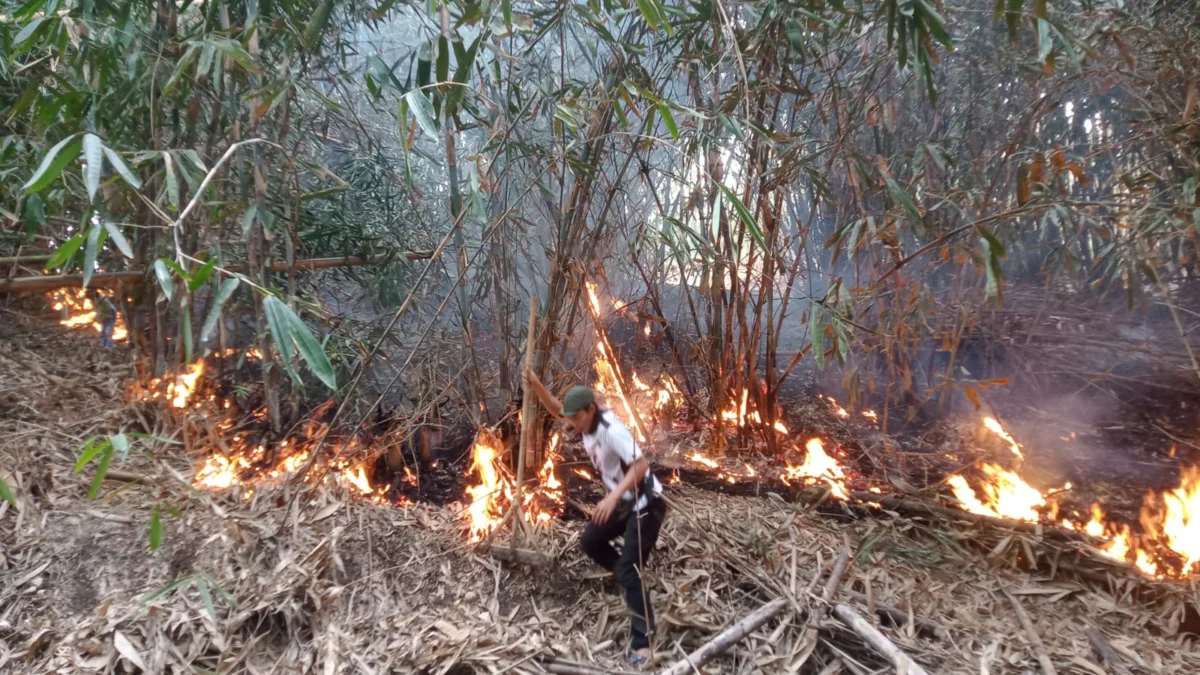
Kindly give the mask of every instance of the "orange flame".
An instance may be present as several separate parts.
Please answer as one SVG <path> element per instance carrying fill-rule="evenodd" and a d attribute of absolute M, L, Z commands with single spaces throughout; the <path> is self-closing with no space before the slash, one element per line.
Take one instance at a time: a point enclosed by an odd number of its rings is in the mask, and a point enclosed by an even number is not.
<path fill-rule="evenodd" d="M 1046 505 L 1046 501 L 1041 492 L 1027 483 L 1018 475 L 998 465 L 986 463 L 979 468 L 988 480 L 981 485 L 984 497 L 982 501 L 963 476 L 954 474 L 947 481 L 963 510 L 981 515 L 1036 523 L 1040 517 L 1038 508 Z"/>
<path fill-rule="evenodd" d="M 1140 521 L 1148 536 L 1156 540 L 1178 554 L 1183 560 L 1182 572 L 1186 574 L 1192 572 L 1200 561 L 1200 467 L 1192 466 L 1181 469 L 1180 486 L 1156 496 L 1147 494 L 1141 513 Z"/>
<path fill-rule="evenodd" d="M 90 326 L 98 333 L 103 333 L 103 325 L 98 312 L 86 289 L 60 289 L 49 292 L 49 297 L 54 310 L 62 313 L 63 317 L 60 321 L 60 325 L 70 328 Z M 127 339 L 128 333 L 121 314 L 116 312 L 112 337 L 113 342 L 121 342 Z M 111 302 L 111 295 L 108 291 L 98 290 L 97 293 Z"/>
<path fill-rule="evenodd" d="M 1024 456 L 1019 445 L 997 420 L 991 417 L 983 417 L 983 423 L 984 427 L 1010 444 L 1010 449 L 1015 456 L 1022 459 Z"/>
<path fill-rule="evenodd" d="M 500 523 L 505 513 L 505 504 L 511 500 L 511 493 L 506 484 L 502 483 L 497 461 L 500 455 L 498 438 L 482 429 L 477 436 L 473 449 L 471 472 L 477 474 L 480 482 L 465 489 L 471 500 L 467 509 L 470 525 L 470 534 L 472 541 L 478 541 Z"/>
<path fill-rule="evenodd" d="M 177 376 L 174 382 L 168 383 L 167 395 L 170 399 L 172 407 L 180 409 L 187 407 L 189 399 L 195 390 L 197 382 L 204 372 L 205 364 L 204 360 L 198 360 L 189 367 L 188 371 Z"/>
<path fill-rule="evenodd" d="M 595 387 L 598 392 L 615 396 L 625 409 L 624 420 L 631 429 L 639 442 L 646 442 L 646 431 L 641 426 L 625 391 L 619 367 L 612 355 L 613 351 L 603 330 L 597 330 L 596 355 L 595 363 L 598 379 Z M 598 326 L 601 314 L 601 305 L 597 292 L 597 285 L 590 281 L 585 283 L 592 315 Z"/>
<path fill-rule="evenodd" d="M 845 484 L 845 473 L 836 460 L 825 451 L 821 438 L 812 438 L 806 444 L 806 454 L 804 462 L 798 466 L 787 465 L 780 479 L 790 484 L 790 480 L 822 480 L 830 486 L 830 494 L 840 500 L 849 500 L 849 493 Z"/>
<path fill-rule="evenodd" d="M 833 408 L 836 415 L 840 418 L 845 419 L 850 417 L 849 412 L 844 408 L 833 398 L 831 396 L 821 395 L 820 397 L 828 402 Z"/>

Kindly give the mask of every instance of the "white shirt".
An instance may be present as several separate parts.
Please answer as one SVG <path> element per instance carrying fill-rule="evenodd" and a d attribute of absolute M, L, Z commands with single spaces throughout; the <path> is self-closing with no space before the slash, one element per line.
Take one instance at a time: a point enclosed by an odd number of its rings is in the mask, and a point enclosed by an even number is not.
<path fill-rule="evenodd" d="M 610 491 L 618 487 L 625 476 L 626 469 L 634 464 L 635 460 L 643 455 L 629 429 L 610 411 L 606 410 L 599 413 L 601 417 L 594 434 L 582 434 L 583 444 L 595 469 L 600 473 L 603 482 Z M 662 495 L 662 486 L 651 472 L 649 479 L 653 487 L 653 496 Z M 649 498 L 644 494 L 640 496 L 635 509 L 639 510 L 645 508 Z M 625 501 L 633 499 L 633 490 L 627 490 L 620 498 Z"/>

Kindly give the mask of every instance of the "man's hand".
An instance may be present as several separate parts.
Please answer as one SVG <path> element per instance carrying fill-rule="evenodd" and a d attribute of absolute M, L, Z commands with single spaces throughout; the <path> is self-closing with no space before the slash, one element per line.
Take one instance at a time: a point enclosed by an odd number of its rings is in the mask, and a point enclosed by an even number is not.
<path fill-rule="evenodd" d="M 540 382 L 534 373 L 532 367 L 526 363 L 522 369 L 523 381 L 525 388 L 533 388 L 534 383 L 540 384 Z"/>
<path fill-rule="evenodd" d="M 592 516 L 593 522 L 598 525 L 603 525 L 608 521 L 619 502 L 621 494 L 614 491 L 605 496 L 599 503 L 593 511 Z"/>

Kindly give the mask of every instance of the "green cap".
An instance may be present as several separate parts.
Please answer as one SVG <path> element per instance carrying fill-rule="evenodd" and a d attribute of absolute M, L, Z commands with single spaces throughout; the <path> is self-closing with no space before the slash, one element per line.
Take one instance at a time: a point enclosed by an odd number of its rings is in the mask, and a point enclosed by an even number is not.
<path fill-rule="evenodd" d="M 573 386 L 566 394 L 563 399 L 563 416 L 570 417 L 595 402 L 595 395 L 592 389 L 585 386 Z"/>

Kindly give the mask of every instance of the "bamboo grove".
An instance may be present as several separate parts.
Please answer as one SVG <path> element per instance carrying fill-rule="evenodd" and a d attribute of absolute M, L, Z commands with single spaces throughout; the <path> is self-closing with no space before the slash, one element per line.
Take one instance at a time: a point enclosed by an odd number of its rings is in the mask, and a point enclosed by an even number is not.
<path fill-rule="evenodd" d="M 772 420 L 782 386 L 807 368 L 834 369 L 854 398 L 872 392 L 903 417 L 958 383 L 922 359 L 931 342 L 953 349 L 989 311 L 1028 299 L 1019 289 L 1114 298 L 1130 306 L 1175 306 L 1197 268 L 1200 33 L 1187 2 L 1094 1 L 754 0 L 531 2 L 518 1 L 142 0 L 132 2 L 0 1 L 0 215 L 5 248 L 44 252 L 47 272 L 81 275 L 83 285 L 119 270 L 139 272 L 146 283 L 127 283 L 115 293 L 145 378 L 180 369 L 203 350 L 218 350 L 247 325 L 264 359 L 261 392 L 276 431 L 293 418 L 305 391 L 324 388 L 353 401 L 356 388 L 384 389 L 398 380 L 427 399 L 453 389 L 476 422 L 496 421 L 489 395 L 516 391 L 528 297 L 540 298 L 535 368 L 543 377 L 562 372 L 574 334 L 593 320 L 584 309 L 589 282 L 628 301 L 664 342 L 678 380 L 718 424 L 732 391 L 749 391 L 754 408 Z M 329 288 L 369 288 L 376 317 L 331 319 Z M 431 370 L 403 358 L 434 340 L 459 351 Z M 349 256 L 370 264 L 310 273 L 297 261 Z M 395 376 L 375 383 L 372 366 L 383 356 Z M 499 359 L 480 359 L 474 346 L 495 340 Z"/>

